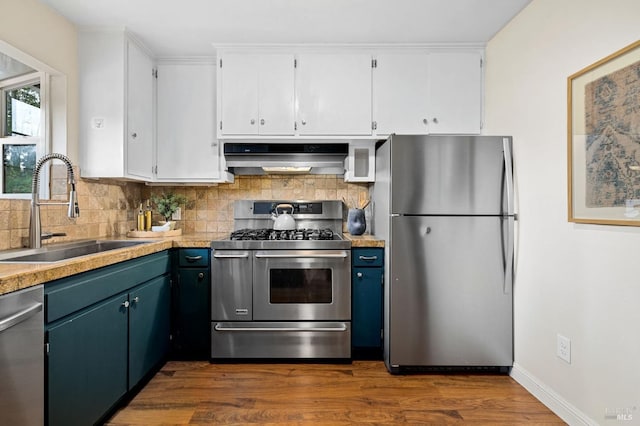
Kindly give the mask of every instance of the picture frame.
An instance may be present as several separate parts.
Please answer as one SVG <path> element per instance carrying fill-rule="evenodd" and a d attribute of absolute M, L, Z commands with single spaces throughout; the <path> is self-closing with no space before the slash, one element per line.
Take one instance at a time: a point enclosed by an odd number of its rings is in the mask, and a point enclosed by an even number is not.
<path fill-rule="evenodd" d="M 640 226 L 640 39 L 568 77 L 568 221 L 578 223 L 633 226 Z"/>

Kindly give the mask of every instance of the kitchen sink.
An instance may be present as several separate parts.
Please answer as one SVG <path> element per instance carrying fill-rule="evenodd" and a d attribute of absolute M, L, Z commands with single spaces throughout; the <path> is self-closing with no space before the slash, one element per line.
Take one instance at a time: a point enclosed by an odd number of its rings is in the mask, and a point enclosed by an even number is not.
<path fill-rule="evenodd" d="M 0 253 L 0 263 L 52 263 L 92 254 L 154 242 L 143 240 L 139 241 L 127 240 L 86 240 L 77 242 L 56 244 L 36 249 L 27 249 L 5 253 Z"/>

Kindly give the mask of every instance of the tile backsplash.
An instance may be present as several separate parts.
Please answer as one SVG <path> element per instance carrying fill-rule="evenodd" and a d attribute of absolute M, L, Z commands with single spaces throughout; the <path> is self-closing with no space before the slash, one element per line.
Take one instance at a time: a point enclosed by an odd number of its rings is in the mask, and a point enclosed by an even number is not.
<path fill-rule="evenodd" d="M 347 202 L 345 208 L 357 206 L 359 201 L 369 196 L 369 183 L 345 183 L 342 176 L 332 175 L 274 175 L 270 176 L 237 176 L 233 184 L 220 184 L 216 186 L 147 186 L 142 183 L 105 180 L 78 179 L 77 187 L 80 218 L 68 219 L 66 215 L 66 206 L 41 206 L 42 232 L 65 232 L 67 237 L 56 237 L 43 243 L 86 238 L 116 237 L 126 235 L 127 231 L 135 228 L 137 208 L 140 202 L 144 203 L 154 194 L 171 192 L 185 195 L 189 201 L 187 207 L 182 209 L 182 217 L 177 226 L 186 233 L 203 232 L 230 232 L 233 227 L 233 201 L 243 199 L 283 199 L 306 200 L 343 199 Z M 15 200 L 0 199 L 0 250 L 24 247 L 28 237 L 30 200 Z M 66 201 L 66 168 L 62 165 L 52 165 L 51 199 L 57 201 Z M 162 218 L 154 212 L 154 223 Z M 80 173 L 75 168 L 76 176 Z"/>
<path fill-rule="evenodd" d="M 237 176 L 233 184 L 222 184 L 211 187 L 144 187 L 142 194 L 145 200 L 153 194 L 159 194 L 163 192 L 172 192 L 185 195 L 190 202 L 188 207 L 182 212 L 182 220 L 178 222 L 178 226 L 188 233 L 199 232 L 230 232 L 233 228 L 233 201 L 244 199 L 255 199 L 312 200 L 343 199 L 348 203 L 344 208 L 356 206 L 361 198 L 368 198 L 369 190 L 369 184 L 353 183 L 345 183 L 343 176 L 331 175 L 271 175 L 269 176 Z M 158 215 L 154 214 L 154 221 L 161 219 Z"/>

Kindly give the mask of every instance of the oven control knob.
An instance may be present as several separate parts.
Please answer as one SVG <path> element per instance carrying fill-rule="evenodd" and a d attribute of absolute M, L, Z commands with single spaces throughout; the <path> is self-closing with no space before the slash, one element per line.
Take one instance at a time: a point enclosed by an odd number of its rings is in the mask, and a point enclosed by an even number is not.
<path fill-rule="evenodd" d="M 362 278 L 363 277 L 363 273 L 361 272 L 357 272 L 356 276 L 359 278 Z"/>

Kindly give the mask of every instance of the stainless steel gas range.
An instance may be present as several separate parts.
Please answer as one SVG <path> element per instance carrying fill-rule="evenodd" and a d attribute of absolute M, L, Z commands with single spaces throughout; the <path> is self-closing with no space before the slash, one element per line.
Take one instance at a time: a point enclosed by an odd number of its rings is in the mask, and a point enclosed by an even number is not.
<path fill-rule="evenodd" d="M 211 359 L 349 359 L 351 355 L 351 243 L 342 237 L 342 202 L 338 201 L 237 201 L 234 206 L 234 230 L 228 239 L 212 241 L 212 348 Z M 272 229 L 272 215 L 277 205 L 284 203 L 292 204 L 296 230 L 276 231 Z"/>

